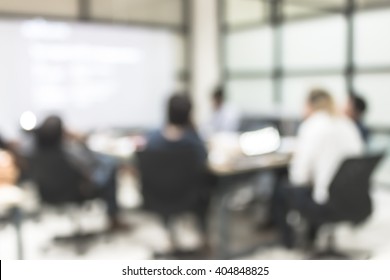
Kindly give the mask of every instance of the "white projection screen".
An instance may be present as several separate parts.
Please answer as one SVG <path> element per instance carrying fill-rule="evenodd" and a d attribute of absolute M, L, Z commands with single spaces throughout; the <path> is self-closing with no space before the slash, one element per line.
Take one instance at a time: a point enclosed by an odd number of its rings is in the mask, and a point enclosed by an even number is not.
<path fill-rule="evenodd" d="M 2 20 L 0 26 L 0 129 L 17 130 L 20 116 L 24 111 L 33 111 L 41 121 L 48 114 L 60 114 L 71 127 L 81 130 L 103 129 L 109 127 L 156 127 L 163 121 L 163 110 L 167 96 L 172 92 L 174 85 L 174 58 L 173 35 L 163 30 L 132 27 L 45 21 L 41 20 L 20 21 L 16 20 Z"/>

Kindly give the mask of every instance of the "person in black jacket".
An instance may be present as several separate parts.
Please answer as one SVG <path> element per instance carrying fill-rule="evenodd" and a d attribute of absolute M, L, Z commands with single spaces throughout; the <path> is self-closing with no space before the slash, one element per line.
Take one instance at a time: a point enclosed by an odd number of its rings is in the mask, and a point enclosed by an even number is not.
<path fill-rule="evenodd" d="M 127 229 L 126 225 L 122 223 L 118 217 L 119 209 L 116 196 L 117 190 L 117 182 L 116 180 L 117 166 L 114 160 L 97 154 L 90 151 L 82 140 L 74 135 L 69 133 L 64 129 L 62 119 L 57 116 L 49 116 L 36 131 L 36 154 L 47 152 L 56 152 L 64 158 L 69 163 L 71 167 L 78 171 L 82 180 L 79 186 L 80 196 L 96 195 L 101 197 L 105 202 L 107 207 L 107 211 L 110 221 L 110 228 L 114 230 L 119 229 Z M 34 166 L 34 162 L 30 165 Z"/>
<path fill-rule="evenodd" d="M 194 151 L 194 160 L 201 169 L 204 169 L 203 177 L 201 178 L 202 184 L 197 192 L 198 199 L 195 207 L 195 211 L 198 218 L 203 235 L 204 248 L 207 253 L 209 246 L 206 236 L 207 228 L 207 214 L 210 200 L 211 192 L 216 183 L 216 178 L 207 171 L 207 160 L 208 154 L 205 146 L 198 134 L 191 120 L 192 106 L 190 99 L 187 96 L 187 94 L 182 93 L 173 95 L 168 99 L 167 114 L 167 120 L 165 125 L 160 129 L 151 133 L 147 138 L 144 149 L 147 151 L 173 151 L 183 149 L 188 149 Z"/>
<path fill-rule="evenodd" d="M 206 148 L 193 125 L 191 120 L 192 104 L 188 97 L 184 94 L 175 94 L 168 100 L 167 124 L 161 129 L 153 132 L 148 136 L 147 143 L 147 149 L 160 149 L 164 150 L 169 149 L 174 149 L 179 146 L 186 146 L 195 150 L 199 158 L 199 160 L 205 164 L 207 159 L 207 153 Z"/>

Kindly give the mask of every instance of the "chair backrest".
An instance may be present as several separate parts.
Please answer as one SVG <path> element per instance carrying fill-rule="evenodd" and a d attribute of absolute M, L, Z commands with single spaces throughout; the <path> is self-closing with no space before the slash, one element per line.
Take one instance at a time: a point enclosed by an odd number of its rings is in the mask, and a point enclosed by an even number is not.
<path fill-rule="evenodd" d="M 146 150 L 138 153 L 137 156 L 140 173 L 140 178 L 145 209 L 167 216 L 187 211 L 193 210 L 199 198 L 205 177 L 205 167 L 200 161 L 198 156 L 194 150 L 187 147 L 177 147 L 177 149 L 163 150 Z"/>
<path fill-rule="evenodd" d="M 36 152 L 31 158 L 31 175 L 34 181 L 37 185 L 40 196 L 43 202 L 50 204 L 56 205 L 69 202 L 81 202 L 83 199 L 80 193 L 80 185 L 83 181 L 83 177 L 79 170 L 78 170 L 68 161 L 64 152 L 59 148 L 57 149 L 49 149 Z"/>
<path fill-rule="evenodd" d="M 330 195 L 327 205 L 336 218 L 336 220 L 345 221 L 350 221 L 354 223 L 360 223 L 370 216 L 372 209 L 372 204 L 370 194 L 370 182 L 371 176 L 375 168 L 383 157 L 383 155 L 374 155 L 372 156 L 365 156 L 365 157 L 349 159 L 344 162 L 336 175 L 330 187 L 329 193 Z"/>

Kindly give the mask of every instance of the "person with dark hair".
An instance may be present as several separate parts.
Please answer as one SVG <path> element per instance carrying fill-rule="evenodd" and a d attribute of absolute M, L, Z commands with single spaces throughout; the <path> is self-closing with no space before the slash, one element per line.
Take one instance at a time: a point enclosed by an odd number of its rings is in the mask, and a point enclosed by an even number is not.
<path fill-rule="evenodd" d="M 151 149 L 163 149 L 181 146 L 189 146 L 195 149 L 201 161 L 206 161 L 207 157 L 207 151 L 193 124 L 191 119 L 192 107 L 191 101 L 189 99 L 186 94 L 175 94 L 168 99 L 167 118 L 167 122 L 163 129 L 156 131 L 149 135 L 146 148 Z"/>
<path fill-rule="evenodd" d="M 367 142 L 369 138 L 370 134 L 369 130 L 365 125 L 363 121 L 364 116 L 368 108 L 366 101 L 361 97 L 357 95 L 354 94 L 349 98 L 346 109 L 346 113 L 356 124 L 364 141 Z"/>
<path fill-rule="evenodd" d="M 88 197 L 93 196 L 101 197 L 105 202 L 107 207 L 107 213 L 109 218 L 111 230 L 121 230 L 129 228 L 119 220 L 119 209 L 116 195 L 117 183 L 116 179 L 117 167 L 115 161 L 105 156 L 97 154 L 89 150 L 83 141 L 77 136 L 66 131 L 61 118 L 57 116 L 49 116 L 35 132 L 36 140 L 36 147 L 35 152 L 36 156 L 32 156 L 33 160 L 39 160 L 40 153 L 56 153 L 63 156 L 68 163 L 79 172 L 82 179 L 79 186 L 80 196 L 84 196 Z M 34 162 L 31 162 L 32 172 L 32 176 L 34 179 Z"/>
<path fill-rule="evenodd" d="M 190 100 L 185 93 L 172 95 L 169 99 L 167 106 L 167 118 L 166 123 L 163 128 L 152 133 L 147 138 L 144 150 L 148 152 L 168 152 L 184 151 L 184 150 L 193 153 L 194 161 L 200 170 L 205 170 L 199 179 L 201 183 L 198 190 L 194 194 L 194 204 L 192 206 L 199 221 L 203 236 L 203 248 L 206 253 L 208 249 L 207 234 L 207 214 L 209 203 L 211 190 L 215 183 L 215 178 L 207 172 L 207 160 L 208 154 L 205 146 L 198 134 L 192 122 L 191 116 L 192 110 L 192 105 Z M 169 166 L 169 160 L 165 163 Z"/>
<path fill-rule="evenodd" d="M 214 107 L 221 107 L 225 100 L 225 95 L 223 87 L 219 86 L 221 87 L 217 87 L 213 94 Z"/>
<path fill-rule="evenodd" d="M 234 132 L 238 131 L 240 122 L 240 117 L 238 111 L 232 105 L 227 103 L 224 88 L 220 86 L 216 88 L 212 96 L 213 110 L 214 111 L 211 122 L 210 133 L 212 134 L 222 132 Z"/>
<path fill-rule="evenodd" d="M 36 143 L 39 149 L 56 148 L 60 148 L 62 144 L 64 136 L 63 124 L 61 119 L 57 116 L 49 116 L 36 131 Z"/>
<path fill-rule="evenodd" d="M 8 149 L 8 145 L 1 135 L 0 136 L 0 149 Z"/>

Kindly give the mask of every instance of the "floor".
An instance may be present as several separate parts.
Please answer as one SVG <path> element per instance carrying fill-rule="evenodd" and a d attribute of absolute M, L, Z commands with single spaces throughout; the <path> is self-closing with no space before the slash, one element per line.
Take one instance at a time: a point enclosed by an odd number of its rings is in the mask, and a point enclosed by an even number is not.
<path fill-rule="evenodd" d="M 70 233 L 74 230 L 74 226 L 70 221 L 70 217 L 54 209 L 46 208 L 38 218 L 25 220 L 23 227 L 23 239 L 25 247 L 25 259 L 124 259 L 129 260 L 152 259 L 155 253 L 162 253 L 170 249 L 169 236 L 158 217 L 141 211 L 136 208 L 140 203 L 140 198 L 135 184 L 128 178 L 121 182 L 122 186 L 120 196 L 130 198 L 121 202 L 126 209 L 122 217 L 133 228 L 128 232 L 100 236 L 96 239 L 85 254 L 79 255 L 73 246 L 63 246 L 52 242 L 53 237 L 62 234 Z M 375 211 L 370 220 L 358 228 L 352 228 L 347 225 L 340 225 L 337 229 L 337 243 L 339 248 L 343 250 L 364 250 L 370 253 L 370 259 L 390 259 L 390 186 L 378 186 L 373 192 Z M 247 210 L 240 209 L 235 211 L 232 221 L 233 239 L 231 244 L 235 249 L 253 245 L 275 233 L 259 231 L 253 222 L 254 216 Z M 184 216 L 176 221 L 174 229 L 181 248 L 189 249 L 196 248 L 200 241 L 200 236 L 196 228 L 194 219 L 190 216 Z M 86 231 L 102 231 L 107 227 L 102 204 L 96 200 L 88 209 L 83 209 L 77 212 L 76 216 L 82 217 L 80 223 Z M 307 258 L 307 253 L 297 250 L 287 250 L 277 246 L 273 246 L 241 257 L 243 259 L 303 259 Z M 16 242 L 14 228 L 9 225 L 0 225 L 0 259 L 16 259 Z M 214 242 L 217 238 L 212 225 L 211 235 Z M 28 205 L 26 210 L 34 208 L 34 205 Z M 318 244 L 321 246 L 321 239 Z M 68 213 L 67 209 L 62 209 Z"/>

